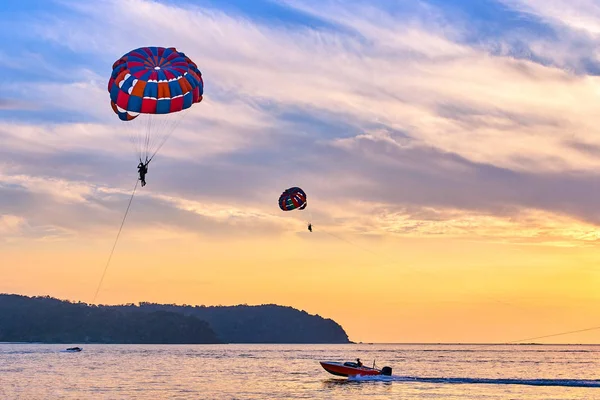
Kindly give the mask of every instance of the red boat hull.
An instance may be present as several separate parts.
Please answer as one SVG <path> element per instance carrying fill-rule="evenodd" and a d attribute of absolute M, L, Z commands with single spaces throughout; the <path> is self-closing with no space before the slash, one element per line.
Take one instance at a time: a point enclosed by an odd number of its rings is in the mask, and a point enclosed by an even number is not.
<path fill-rule="evenodd" d="M 328 372 L 334 375 L 347 377 L 350 376 L 360 376 L 381 375 L 381 370 L 376 369 L 363 366 L 359 367 L 349 366 L 339 362 L 320 362 L 321 366 Z"/>

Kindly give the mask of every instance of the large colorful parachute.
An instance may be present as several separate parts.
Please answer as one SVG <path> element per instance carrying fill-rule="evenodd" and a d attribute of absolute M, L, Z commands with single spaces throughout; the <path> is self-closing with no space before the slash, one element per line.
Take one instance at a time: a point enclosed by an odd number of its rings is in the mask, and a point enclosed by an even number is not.
<path fill-rule="evenodd" d="M 143 47 L 128 52 L 113 64 L 113 69 L 108 84 L 112 109 L 122 121 L 126 121 L 128 129 L 139 125 L 136 133 L 131 137 L 138 150 L 140 158 L 151 159 L 179 123 L 183 115 L 180 111 L 188 109 L 193 105 L 202 101 L 204 84 L 201 73 L 195 63 L 183 53 L 174 48 L 152 47 Z M 131 123 L 134 119 L 138 119 L 143 114 L 143 123 Z"/>
<path fill-rule="evenodd" d="M 284 211 L 289 211 L 297 209 L 302 210 L 306 208 L 307 204 L 307 197 L 305 192 L 301 188 L 297 187 L 293 187 L 284 191 L 279 198 L 279 207 Z"/>
<path fill-rule="evenodd" d="M 180 111 L 188 108 L 202 100 L 203 90 L 203 82 L 201 74 L 196 64 L 183 53 L 178 51 L 174 48 L 152 47 L 145 47 L 136 49 L 124 55 L 113 64 L 113 70 L 108 85 L 112 108 L 121 120 L 132 120 L 140 114 L 165 114 Z"/>

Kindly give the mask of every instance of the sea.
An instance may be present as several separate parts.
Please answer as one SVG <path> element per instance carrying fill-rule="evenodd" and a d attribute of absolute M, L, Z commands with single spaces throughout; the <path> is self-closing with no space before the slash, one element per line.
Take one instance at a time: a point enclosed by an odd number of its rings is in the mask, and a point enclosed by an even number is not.
<path fill-rule="evenodd" d="M 454 345 L 376 344 L 307 345 L 273 344 L 181 345 L 81 345 L 1 343 L 0 348 L 0 399 L 262 399 L 449 399 L 516 399 L 520 400 L 537 399 L 600 399 L 600 346 L 576 345 Z M 323 370 L 318 361 L 351 361 L 359 357 L 365 365 L 390 366 L 393 371 L 392 377 L 374 377 L 355 379 L 336 377 Z M 82 346 L 84 351 L 78 353 L 63 352 L 69 346 Z"/>

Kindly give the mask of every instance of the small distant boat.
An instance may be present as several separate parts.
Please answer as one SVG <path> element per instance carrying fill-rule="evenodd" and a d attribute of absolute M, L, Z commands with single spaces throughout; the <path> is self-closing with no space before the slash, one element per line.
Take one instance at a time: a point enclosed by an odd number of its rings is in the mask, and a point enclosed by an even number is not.
<path fill-rule="evenodd" d="M 70 347 L 72 348 L 68 348 L 64 351 L 69 352 L 81 352 L 83 349 L 79 347 Z"/>
<path fill-rule="evenodd" d="M 320 361 L 321 366 L 328 372 L 334 375 L 347 377 L 352 376 L 372 376 L 377 375 L 392 376 L 392 368 L 387 366 L 380 369 L 363 366 L 359 366 L 356 362 L 340 362 Z"/>

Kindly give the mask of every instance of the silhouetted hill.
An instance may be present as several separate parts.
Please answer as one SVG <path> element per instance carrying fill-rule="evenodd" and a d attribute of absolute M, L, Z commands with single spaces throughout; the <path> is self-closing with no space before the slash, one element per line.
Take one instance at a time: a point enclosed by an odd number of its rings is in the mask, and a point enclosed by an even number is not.
<path fill-rule="evenodd" d="M 229 343 L 350 343 L 347 335 L 343 328 L 333 320 L 323 318 L 318 315 L 312 315 L 294 308 L 270 304 L 255 306 L 242 305 L 232 306 L 188 306 L 166 305 L 147 303 L 140 303 L 140 308 L 155 311 L 159 310 L 182 313 L 182 314 L 197 317 L 208 322 L 222 340 Z"/>
<path fill-rule="evenodd" d="M 0 294 L 0 341 L 50 342 L 57 343 L 203 343 L 349 343 L 348 336 L 342 327 L 334 321 L 289 307 L 274 305 L 246 306 L 183 306 L 146 303 L 111 306 L 91 306 L 84 303 L 73 303 L 48 297 L 34 297 Z"/>
<path fill-rule="evenodd" d="M 84 303 L 73 303 L 48 297 L 31 297 L 15 295 L 0 295 L 0 341 L 62 343 L 127 343 L 166 344 L 177 343 L 184 344 L 221 343 L 215 333 L 206 322 L 194 317 L 166 311 L 147 312 L 140 310 L 123 310 L 105 307 L 89 306 Z"/>

